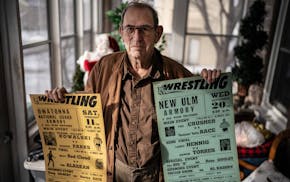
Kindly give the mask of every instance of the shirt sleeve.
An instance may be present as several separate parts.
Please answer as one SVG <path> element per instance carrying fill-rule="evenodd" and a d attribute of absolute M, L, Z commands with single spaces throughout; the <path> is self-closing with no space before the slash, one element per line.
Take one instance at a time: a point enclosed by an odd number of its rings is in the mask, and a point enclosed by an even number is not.
<path fill-rule="evenodd" d="M 98 79 L 100 75 L 100 62 L 99 62 L 95 64 L 90 73 L 88 77 L 87 83 L 86 84 L 85 89 L 84 91 L 88 93 L 97 93 L 97 87 L 98 89 L 97 85 L 99 81 L 98 80 Z"/>

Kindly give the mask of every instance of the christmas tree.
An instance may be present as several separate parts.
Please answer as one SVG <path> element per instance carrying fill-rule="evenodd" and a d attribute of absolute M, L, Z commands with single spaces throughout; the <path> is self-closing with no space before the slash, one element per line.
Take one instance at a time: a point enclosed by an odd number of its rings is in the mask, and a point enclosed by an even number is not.
<path fill-rule="evenodd" d="M 247 88 L 252 84 L 257 83 L 262 83 L 263 77 L 263 66 L 264 68 L 263 59 L 261 56 L 261 52 L 267 43 L 268 36 L 264 29 L 263 25 L 266 14 L 265 6 L 265 2 L 261 0 L 256 0 L 251 6 L 245 18 L 241 20 L 240 34 L 241 38 L 240 44 L 235 47 L 234 52 L 237 59 L 234 66 L 232 70 L 233 76 L 236 81 Z"/>

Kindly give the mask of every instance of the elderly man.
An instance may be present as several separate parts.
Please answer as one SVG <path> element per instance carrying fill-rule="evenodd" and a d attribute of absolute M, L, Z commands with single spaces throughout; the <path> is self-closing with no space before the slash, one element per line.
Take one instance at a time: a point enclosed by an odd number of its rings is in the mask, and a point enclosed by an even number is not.
<path fill-rule="evenodd" d="M 155 43 L 157 43 L 163 32 L 163 27 L 158 24 L 158 17 L 156 12 L 150 5 L 137 2 L 131 2 L 123 12 L 119 32 L 125 45 L 126 51 L 111 54 L 104 57 L 95 65 L 90 74 L 85 90 L 86 92 L 95 93 L 100 93 L 103 106 L 103 112 L 107 146 L 108 162 L 107 177 L 108 181 L 163 181 L 160 146 L 157 125 L 157 119 L 154 104 L 152 82 L 177 78 L 188 77 L 193 75 L 180 64 L 167 57 L 161 55 L 159 51 L 154 48 Z M 46 92 L 49 97 L 58 100 L 63 100 L 63 95 L 67 91 L 63 88 L 57 88 Z M 209 83 L 220 75 L 220 71 L 204 69 L 201 74 Z"/>

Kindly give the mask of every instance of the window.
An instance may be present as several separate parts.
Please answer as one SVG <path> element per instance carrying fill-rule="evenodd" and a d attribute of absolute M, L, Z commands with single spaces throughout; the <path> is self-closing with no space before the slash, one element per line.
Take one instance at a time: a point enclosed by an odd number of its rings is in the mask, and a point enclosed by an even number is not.
<path fill-rule="evenodd" d="M 75 70 L 76 62 L 75 64 L 76 59 L 75 38 L 76 40 L 75 31 L 75 10 L 74 1 L 72 0 L 60 0 L 60 22 L 61 38 L 60 36 L 61 42 L 61 58 L 62 80 L 62 85 L 69 90 L 72 87 L 73 83 L 73 75 Z"/>
<path fill-rule="evenodd" d="M 39 46 L 34 47 L 30 48 L 27 48 L 23 50 L 24 64 L 25 76 L 24 74 L 25 79 L 26 93 L 43 93 L 45 89 L 49 88 L 51 86 L 50 75 L 50 65 L 49 56 L 50 58 L 49 51 L 49 46 L 47 45 L 41 45 Z"/>
<path fill-rule="evenodd" d="M 189 57 L 188 62 L 189 60 L 188 64 L 193 65 L 199 64 L 198 63 L 198 59 L 200 51 L 200 40 L 197 39 L 199 38 L 191 38 L 191 40 L 188 40 L 189 46 L 186 47 L 191 51 L 187 51 L 189 52 Z"/>
<path fill-rule="evenodd" d="M 98 13 L 92 13 L 91 8 L 95 8 L 94 12 L 99 10 L 98 0 L 60 0 L 56 1 L 38 0 L 18 0 L 20 16 L 22 41 L 22 45 L 24 72 L 24 77 L 25 83 L 27 120 L 29 127 L 35 125 L 29 94 L 43 94 L 45 90 L 61 85 L 67 88 L 69 92 L 73 84 L 73 78 L 76 66 L 76 59 L 82 54 L 84 49 L 91 49 L 91 43 L 87 43 L 92 41 L 92 32 L 96 33 L 96 30 L 93 30 L 92 25 L 92 21 L 98 21 Z M 77 8 L 82 9 L 81 11 L 77 11 Z M 80 24 L 76 22 L 82 20 Z M 82 30 L 78 32 L 75 30 Z M 86 46 L 83 48 L 83 44 Z"/>
<path fill-rule="evenodd" d="M 184 55 L 184 59 L 183 63 L 191 67 L 193 72 L 199 72 L 201 68 L 207 67 L 208 68 L 218 68 L 224 70 L 232 64 L 233 60 L 233 48 L 238 40 L 238 23 L 241 19 L 245 0 L 234 0 L 236 1 L 228 0 L 220 1 L 202 0 L 204 1 L 196 0 L 190 0 L 188 8 L 187 23 Z"/>
<path fill-rule="evenodd" d="M 172 44 L 173 44 L 172 39 L 172 26 L 173 14 L 174 4 L 174 0 L 155 0 L 153 5 L 156 10 L 158 14 L 159 22 L 159 24 L 163 26 L 163 33 L 165 37 L 166 42 L 164 51 L 161 53 L 167 56 L 171 56 Z M 157 47 L 161 44 L 162 40 L 163 39 L 161 39 L 156 46 Z"/>
<path fill-rule="evenodd" d="M 67 36 L 69 37 L 62 38 L 61 41 L 61 49 L 62 61 L 61 59 L 62 65 L 62 85 L 70 91 L 72 86 L 73 86 L 73 77 L 75 70 L 76 65 L 75 44 L 75 40 L 74 36 Z"/>
<path fill-rule="evenodd" d="M 21 32 L 22 38 L 23 58 L 24 72 L 25 86 L 27 109 L 27 115 L 28 125 L 32 125 L 31 124 L 33 120 L 33 116 L 29 94 L 44 93 L 44 90 L 51 87 L 50 57 L 50 41 L 48 38 L 48 16 L 47 9 L 48 5 L 46 0 L 19 0 L 19 7 L 21 22 Z"/>
<path fill-rule="evenodd" d="M 83 7 L 83 17 L 84 27 L 83 25 L 84 36 L 83 40 L 84 50 L 92 51 L 92 46 L 94 46 L 96 45 L 93 45 L 94 41 L 93 37 L 92 36 L 92 26 L 90 17 L 92 13 L 91 10 L 92 5 L 91 0 L 84 0 Z"/>
<path fill-rule="evenodd" d="M 287 114 L 287 111 L 290 107 L 290 95 L 289 97 L 290 89 L 290 84 L 289 86 L 290 78 L 290 63 L 289 59 L 290 55 L 290 25 L 285 22 L 290 22 L 290 2 L 288 5 L 288 10 L 286 15 L 284 27 L 281 39 L 281 43 L 279 48 L 278 46 L 278 55 L 275 72 L 272 86 L 270 94 L 270 103 L 278 108 L 278 109 L 286 118 Z"/>
<path fill-rule="evenodd" d="M 72 0 L 60 0 L 59 9 L 60 7 L 60 26 L 61 36 L 64 37 L 69 36 L 73 36 L 75 32 L 75 14 L 74 1 Z"/>
<path fill-rule="evenodd" d="M 266 128 L 272 132 L 277 134 L 283 130 L 287 127 L 287 122 L 289 122 L 287 118 L 287 110 L 290 106 L 290 100 L 289 93 L 290 89 L 289 85 L 290 77 L 290 66 L 289 62 L 290 50 L 290 43 L 289 45 L 290 37 L 290 27 L 288 22 L 290 21 L 290 5 L 289 0 L 275 2 L 278 6 L 279 11 L 277 19 L 274 30 L 271 30 L 275 33 L 272 45 L 265 83 L 264 87 L 262 103 L 261 102 L 262 109 L 260 114 L 265 118 L 266 122 Z"/>
<path fill-rule="evenodd" d="M 155 1 L 150 1 L 158 12 L 160 25 L 163 25 L 166 43 L 166 47 L 162 54 L 171 57 L 185 66 L 194 73 L 200 72 L 201 68 L 218 68 L 224 70 L 230 67 L 234 60 L 233 53 L 234 47 L 238 41 L 238 34 L 239 22 L 244 12 L 244 8 L 248 0 L 225 0 L 221 1 L 201 0 L 185 0 L 181 1 L 167 0 L 153 0 Z"/>
<path fill-rule="evenodd" d="M 47 1 L 45 0 L 19 0 L 19 5 L 21 22 L 22 36 L 22 43 L 24 46 L 27 45 L 48 40 L 48 24 L 47 5 Z"/>

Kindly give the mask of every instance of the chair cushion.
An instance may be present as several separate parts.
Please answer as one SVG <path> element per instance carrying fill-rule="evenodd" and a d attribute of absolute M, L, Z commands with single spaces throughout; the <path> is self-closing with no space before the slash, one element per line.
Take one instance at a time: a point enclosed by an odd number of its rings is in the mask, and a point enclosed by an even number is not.
<path fill-rule="evenodd" d="M 241 158 L 261 158 L 268 157 L 269 152 L 271 145 L 273 141 L 273 138 L 272 138 L 263 143 L 263 144 L 256 147 L 250 148 L 241 147 L 237 147 L 238 153 L 238 157 Z"/>

